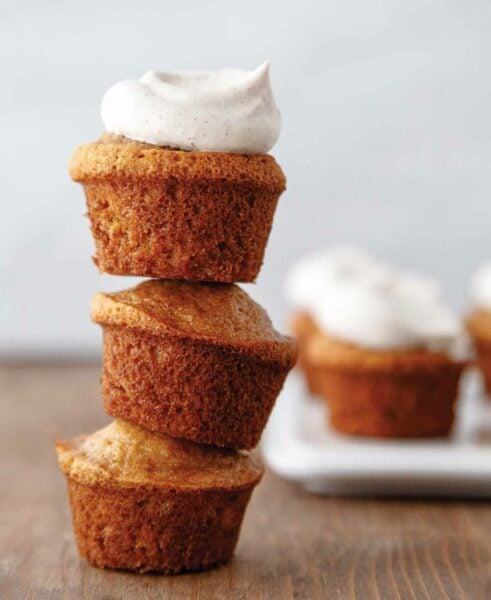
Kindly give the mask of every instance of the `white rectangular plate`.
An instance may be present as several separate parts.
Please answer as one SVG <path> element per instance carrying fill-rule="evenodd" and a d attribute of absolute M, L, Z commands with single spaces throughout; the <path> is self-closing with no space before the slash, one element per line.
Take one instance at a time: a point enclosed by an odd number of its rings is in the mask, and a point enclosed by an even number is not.
<path fill-rule="evenodd" d="M 263 455 L 268 466 L 281 476 L 299 483 L 312 492 L 335 495 L 415 495 L 491 497 L 491 402 L 483 397 L 479 379 L 475 373 L 469 373 L 464 380 L 458 406 L 457 424 L 453 435 L 447 439 L 421 440 L 380 440 L 344 436 L 329 429 L 326 408 L 321 400 L 309 396 L 298 374 L 294 373 L 288 380 L 274 410 L 262 441 Z"/>

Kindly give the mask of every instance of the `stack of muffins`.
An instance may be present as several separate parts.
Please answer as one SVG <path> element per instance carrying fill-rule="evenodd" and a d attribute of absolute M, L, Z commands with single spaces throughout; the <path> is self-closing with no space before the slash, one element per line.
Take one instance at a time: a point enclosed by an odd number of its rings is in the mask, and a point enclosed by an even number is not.
<path fill-rule="evenodd" d="M 67 478 L 76 538 L 80 552 L 94 566 L 145 572 L 173 573 L 211 568 L 232 558 L 246 505 L 263 472 L 256 458 L 247 451 L 256 447 L 275 400 L 297 355 L 293 340 L 276 332 L 264 310 L 233 282 L 253 282 L 260 269 L 277 201 L 285 186 L 285 177 L 274 159 L 266 154 L 279 134 L 279 119 L 270 88 L 267 64 L 252 73 L 233 70 L 168 74 L 149 72 L 140 80 L 123 82 L 111 88 L 104 99 L 102 114 L 108 132 L 96 142 L 78 148 L 69 167 L 72 178 L 84 186 L 96 251 L 95 262 L 103 273 L 155 277 L 121 293 L 97 294 L 92 303 L 92 319 L 103 327 L 103 356 L 102 393 L 105 411 L 116 420 L 93 434 L 57 444 L 60 465 Z"/>

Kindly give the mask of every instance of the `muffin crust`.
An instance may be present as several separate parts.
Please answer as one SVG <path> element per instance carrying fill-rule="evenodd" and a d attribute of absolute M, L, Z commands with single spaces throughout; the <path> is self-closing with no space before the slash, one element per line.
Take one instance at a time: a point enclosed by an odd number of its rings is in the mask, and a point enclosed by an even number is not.
<path fill-rule="evenodd" d="M 273 157 L 266 154 L 256 154 L 252 155 L 218 152 L 188 151 L 154 145 L 129 139 L 112 133 L 104 133 L 98 141 L 82 145 L 77 148 L 70 162 L 69 171 L 73 180 L 82 183 L 101 179 L 111 175 L 157 179 L 161 181 L 185 178 L 189 181 L 218 181 L 225 180 L 232 184 L 242 184 L 252 188 L 259 188 L 278 193 L 284 191 L 286 184 L 285 176 Z"/>
<path fill-rule="evenodd" d="M 284 361 L 289 364 L 295 356 L 293 343 L 290 337 L 282 335 L 275 330 L 267 314 L 246 292 L 237 285 L 193 283 L 178 281 L 149 280 L 129 289 L 113 293 L 97 293 L 92 303 L 91 318 L 96 323 L 134 328 L 151 333 L 194 340 L 247 351 L 265 359 Z"/>
<path fill-rule="evenodd" d="M 81 436 L 67 442 L 61 442 L 56 445 L 60 467 L 70 479 L 90 485 L 115 486 L 119 488 L 146 487 L 151 489 L 180 490 L 199 490 L 218 489 L 237 490 L 257 483 L 262 475 L 262 468 L 259 462 L 247 452 L 208 447 L 153 432 L 117 418 L 108 426 L 88 436 Z"/>

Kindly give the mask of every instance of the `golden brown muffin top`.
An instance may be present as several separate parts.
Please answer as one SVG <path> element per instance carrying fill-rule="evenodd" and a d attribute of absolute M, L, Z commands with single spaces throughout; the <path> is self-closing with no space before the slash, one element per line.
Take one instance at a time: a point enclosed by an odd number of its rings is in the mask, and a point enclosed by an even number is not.
<path fill-rule="evenodd" d="M 436 352 L 423 348 L 414 348 L 383 350 L 377 350 L 359 346 L 339 339 L 320 329 L 310 314 L 306 312 L 298 312 L 292 319 L 291 328 L 294 335 L 302 338 L 301 352 L 305 354 L 305 360 L 321 367 L 326 366 L 355 371 L 375 370 L 380 371 L 386 370 L 393 372 L 397 370 L 402 374 L 414 371 L 431 371 L 446 365 L 464 368 L 468 361 L 459 361 L 442 352 Z"/>
<path fill-rule="evenodd" d="M 157 334 L 196 340 L 229 347 L 258 355 L 261 359 L 284 363 L 292 366 L 296 358 L 295 342 L 290 338 L 282 335 L 275 330 L 266 312 L 250 298 L 248 294 L 235 284 L 199 283 L 164 280 L 148 280 L 133 288 L 115 293 L 99 293 L 93 298 L 91 316 L 94 322 L 104 325 L 117 325 L 131 327 Z"/>
<path fill-rule="evenodd" d="M 491 311 L 480 308 L 475 308 L 467 318 L 466 323 L 468 329 L 472 337 L 478 340 L 491 343 Z"/>
<path fill-rule="evenodd" d="M 62 470 L 69 478 L 85 484 L 124 487 L 144 486 L 165 489 L 187 490 L 238 489 L 258 484 L 264 469 L 251 454 L 244 451 L 232 451 L 172 438 L 160 433 L 150 431 L 117 418 L 106 427 L 90 435 L 78 437 L 70 441 L 57 443 L 58 460 Z"/>
<path fill-rule="evenodd" d="M 253 188 L 266 188 L 280 194 L 286 187 L 286 179 L 281 169 L 271 155 L 246 155 L 231 153 L 180 150 L 163 147 L 136 141 L 110 133 L 104 133 L 97 142 L 85 144 L 77 148 L 70 162 L 69 172 L 73 180 L 84 183 L 103 178 L 118 175 L 129 177 L 142 177 L 162 180 L 174 178 L 190 181 L 207 180 L 223 180 Z"/>

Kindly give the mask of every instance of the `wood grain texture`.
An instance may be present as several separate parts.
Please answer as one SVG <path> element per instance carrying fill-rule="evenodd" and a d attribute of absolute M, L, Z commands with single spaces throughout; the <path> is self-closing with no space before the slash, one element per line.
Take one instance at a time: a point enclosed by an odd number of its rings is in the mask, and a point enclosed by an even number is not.
<path fill-rule="evenodd" d="M 341 499 L 312 496 L 268 473 L 255 493 L 246 517 L 236 556 L 232 563 L 214 572 L 173 577 L 140 576 L 94 569 L 79 559 L 73 541 L 64 481 L 57 468 L 52 441 L 96 429 L 109 421 L 102 413 L 98 396 L 98 367 L 69 365 L 11 365 L 0 368 L 0 476 L 0 596 L 1 600 L 34 599 L 76 599 L 105 600 L 134 599 L 279 599 L 400 600 L 491 599 L 491 505 L 486 502 Z"/>

